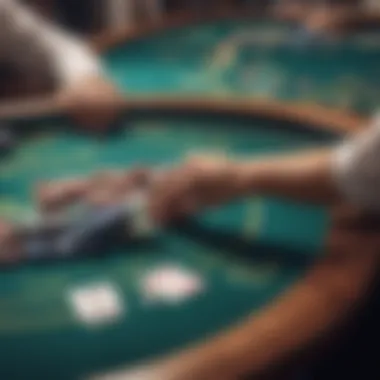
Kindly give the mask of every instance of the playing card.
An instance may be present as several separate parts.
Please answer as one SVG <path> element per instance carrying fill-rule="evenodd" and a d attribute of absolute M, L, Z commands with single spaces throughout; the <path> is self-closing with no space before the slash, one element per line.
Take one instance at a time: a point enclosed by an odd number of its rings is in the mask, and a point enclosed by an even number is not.
<path fill-rule="evenodd" d="M 167 266 L 154 269 L 148 272 L 142 279 L 142 290 L 145 300 L 154 302 L 179 303 L 194 297 L 200 293 L 201 293 L 204 288 L 204 284 L 200 276 L 188 270 L 174 266 Z"/>
<path fill-rule="evenodd" d="M 124 314 L 125 306 L 119 293 L 113 285 L 109 283 L 98 283 L 72 289 L 68 295 L 69 303 L 76 318 L 84 324 L 93 325 L 106 324 L 114 322 L 120 318 Z"/>

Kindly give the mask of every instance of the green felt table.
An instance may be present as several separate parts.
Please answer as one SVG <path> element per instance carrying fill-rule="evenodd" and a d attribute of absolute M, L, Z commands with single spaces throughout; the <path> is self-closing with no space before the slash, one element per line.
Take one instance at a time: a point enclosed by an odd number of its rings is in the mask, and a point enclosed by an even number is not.
<path fill-rule="evenodd" d="M 376 109 L 380 101 L 379 82 L 379 62 L 380 56 L 378 32 L 353 32 L 338 39 L 309 35 L 302 27 L 281 21 L 262 18 L 240 19 L 235 20 L 203 21 L 194 22 L 186 19 L 186 26 L 174 21 L 151 30 L 142 29 L 140 33 L 111 36 L 101 38 L 96 45 L 104 54 L 104 61 L 111 76 L 120 87 L 127 92 L 142 94 L 155 93 L 206 94 L 213 97 L 240 96 L 247 98 L 267 98 L 285 101 L 309 102 L 342 109 L 352 109 L 364 113 L 369 113 Z"/>
<path fill-rule="evenodd" d="M 215 335 L 271 301 L 300 278 L 318 256 L 329 229 L 327 211 L 321 208 L 270 199 L 252 198 L 199 216 L 192 224 L 161 232 L 156 240 L 105 254 L 103 258 L 78 259 L 73 262 L 38 266 L 28 265 L 0 273 L 0 375 L 5 379 L 43 378 L 72 379 L 82 375 L 165 354 Z M 97 169 L 124 168 L 136 164 L 162 165 L 174 163 L 193 152 L 214 152 L 240 157 L 306 148 L 330 143 L 335 138 L 328 132 L 309 130 L 310 125 L 295 125 L 260 117 L 230 117 L 204 112 L 198 113 L 133 113 L 122 119 L 119 133 L 102 141 L 73 133 L 65 129 L 69 123 L 62 119 L 23 120 L 19 128 L 36 128 L 36 134 L 28 135 L 17 152 L 0 163 L 1 198 L 0 216 L 15 220 L 33 217 L 32 189 L 36 181 L 89 174 Z M 198 275 L 204 285 L 202 292 L 179 303 L 164 301 L 150 304 L 140 282 L 148 272 L 168 266 L 179 267 Z M 89 288 L 98 284 L 108 284 L 117 290 L 124 313 L 115 320 L 89 325 L 77 318 L 70 301 L 72 291 Z M 37 132 L 41 127 L 48 127 L 52 131 Z"/>
<path fill-rule="evenodd" d="M 211 338 L 260 310 L 297 282 L 320 256 L 329 231 L 329 212 L 322 208 L 278 200 L 254 197 L 198 216 L 192 223 L 161 232 L 156 239 L 115 252 L 105 252 L 102 258 L 80 258 L 72 262 L 41 265 L 27 265 L 0 273 L 0 379 L 26 379 L 49 378 L 68 380 L 166 355 Z M 357 74 L 362 79 L 372 75 L 361 67 L 372 67 L 360 54 L 353 62 L 345 60 L 352 46 L 350 42 L 329 68 L 322 65 L 323 55 L 291 50 L 277 44 L 285 26 L 271 23 L 220 22 L 166 32 L 158 36 L 119 45 L 104 56 L 110 75 L 121 88 L 134 95 L 202 94 L 206 97 L 181 109 L 181 104 L 171 101 L 163 107 L 140 107 L 121 118 L 118 133 L 101 140 L 75 133 L 70 122 L 61 117 L 24 118 L 16 122 L 21 131 L 32 131 L 23 137 L 16 152 L 0 162 L 0 216 L 14 220 L 34 218 L 32 191 L 35 183 L 42 180 L 85 175 L 99 169 L 124 168 L 135 164 L 170 165 L 195 152 L 213 152 L 242 157 L 323 146 L 336 140 L 340 124 L 343 132 L 345 122 L 328 124 L 328 112 L 321 109 L 311 118 L 305 116 L 309 111 L 289 109 L 276 103 L 227 107 L 228 102 L 207 103 L 207 97 L 236 95 L 293 100 L 317 100 L 325 104 L 342 105 L 342 94 L 351 100 L 343 106 L 359 104 L 366 93 L 357 91 Z M 142 279 L 153 270 L 177 266 L 201 278 L 204 287 L 200 293 L 176 303 L 164 300 L 152 303 L 143 291 Z M 121 312 L 113 321 L 105 319 L 95 324 L 84 323 L 77 315 L 72 303 L 73 292 L 92 288 L 104 283 L 116 291 Z M 267 42 L 258 49 L 242 49 L 232 42 L 235 35 L 251 34 L 252 28 L 266 36 Z M 328 79 L 337 73 L 349 90 L 336 94 Z M 370 49 L 363 51 L 363 57 L 374 52 Z M 375 92 L 374 84 L 368 79 L 368 86 Z"/>

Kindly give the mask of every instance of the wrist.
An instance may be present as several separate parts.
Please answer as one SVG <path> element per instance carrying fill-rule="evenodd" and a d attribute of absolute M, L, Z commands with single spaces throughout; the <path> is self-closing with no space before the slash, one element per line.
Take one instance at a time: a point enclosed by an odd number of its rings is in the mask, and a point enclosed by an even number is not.
<path fill-rule="evenodd" d="M 230 176 L 230 180 L 233 185 L 234 196 L 239 197 L 247 196 L 248 195 L 255 190 L 254 187 L 254 181 L 252 181 L 251 164 L 246 162 L 240 161 L 235 161 L 230 164 L 229 170 L 231 174 Z"/>

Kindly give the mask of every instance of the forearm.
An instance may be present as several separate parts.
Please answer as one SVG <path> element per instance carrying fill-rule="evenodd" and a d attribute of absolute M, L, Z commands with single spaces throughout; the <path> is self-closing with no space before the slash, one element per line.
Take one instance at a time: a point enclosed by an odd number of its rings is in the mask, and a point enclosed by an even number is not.
<path fill-rule="evenodd" d="M 333 167 L 333 153 L 330 149 L 286 155 L 273 156 L 256 160 L 241 162 L 236 163 L 235 175 L 238 188 L 237 195 L 261 194 L 270 196 L 283 197 L 299 200 L 318 203 L 329 204 L 339 201 L 341 197 L 336 185 L 334 178 Z"/>

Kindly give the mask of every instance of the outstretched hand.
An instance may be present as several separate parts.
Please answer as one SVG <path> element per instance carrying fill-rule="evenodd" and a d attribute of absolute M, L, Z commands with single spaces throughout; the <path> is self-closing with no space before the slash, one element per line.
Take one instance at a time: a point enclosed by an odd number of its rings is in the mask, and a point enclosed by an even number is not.
<path fill-rule="evenodd" d="M 153 217 L 160 222 L 167 222 L 177 218 L 188 216 L 205 208 L 225 202 L 237 196 L 239 186 L 237 173 L 235 163 L 223 157 L 215 156 L 198 156 L 189 159 L 175 168 L 161 174 L 155 181 L 152 187 L 151 199 L 150 206 Z"/>

